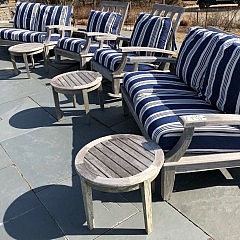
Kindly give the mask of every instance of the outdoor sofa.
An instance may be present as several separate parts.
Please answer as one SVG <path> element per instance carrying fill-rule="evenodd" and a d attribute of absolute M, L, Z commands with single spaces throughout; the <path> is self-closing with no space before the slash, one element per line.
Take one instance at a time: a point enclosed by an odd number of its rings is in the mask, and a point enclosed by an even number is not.
<path fill-rule="evenodd" d="M 173 190 L 176 173 L 199 171 L 216 169 L 229 168 L 240 166 L 240 83 L 240 38 L 232 35 L 209 30 L 199 27 L 193 27 L 189 31 L 181 46 L 176 62 L 174 74 L 158 71 L 138 71 L 125 74 L 123 81 L 122 91 L 123 103 L 125 114 L 130 110 L 145 137 L 153 140 L 161 146 L 165 153 L 165 161 L 161 173 L 161 192 L 164 200 L 168 200 Z"/>
<path fill-rule="evenodd" d="M 70 25 L 73 8 L 72 6 L 52 6 L 38 3 L 24 2 L 17 2 L 13 22 L 13 27 L 9 28 L 0 28 L 0 45 L 13 45 L 26 42 L 33 42 L 42 43 L 46 46 L 54 46 L 59 38 L 60 38 L 60 34 L 58 33 L 56 28 L 60 25 Z"/>

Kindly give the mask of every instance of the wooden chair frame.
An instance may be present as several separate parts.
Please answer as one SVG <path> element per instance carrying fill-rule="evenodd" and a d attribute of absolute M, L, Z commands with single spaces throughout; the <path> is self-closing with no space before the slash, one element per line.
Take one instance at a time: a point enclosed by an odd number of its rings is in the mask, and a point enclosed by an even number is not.
<path fill-rule="evenodd" d="M 86 39 L 86 43 L 84 47 L 81 52 L 82 53 L 77 53 L 62 49 L 57 47 L 57 46 L 54 48 L 55 56 L 56 61 L 60 62 L 62 56 L 72 59 L 73 59 L 80 62 L 80 69 L 85 69 L 86 67 L 86 63 L 90 61 L 95 53 L 89 53 L 89 51 L 92 41 L 92 37 L 94 36 L 95 37 L 100 36 L 104 38 L 105 39 L 109 34 L 105 33 L 93 32 L 87 32 L 86 29 L 79 29 L 75 27 L 65 27 L 65 26 L 60 29 L 61 31 L 62 36 L 64 36 L 64 32 L 67 31 L 71 31 L 70 35 L 71 37 L 74 32 L 82 38 Z M 126 19 L 129 6 L 129 3 L 125 2 L 111 1 L 102 1 L 100 4 L 100 9 L 98 10 L 105 11 L 109 11 L 121 14 L 122 15 L 122 19 L 116 35 L 119 35 Z"/>
<path fill-rule="evenodd" d="M 105 78 L 112 82 L 112 90 L 115 95 L 119 95 L 120 89 L 120 84 L 122 83 L 122 79 L 124 74 L 124 69 L 127 63 L 133 64 L 134 68 L 134 71 L 138 70 L 139 63 L 155 63 L 156 57 L 145 56 L 147 57 L 142 56 L 132 57 L 128 56 L 128 53 L 144 51 L 145 52 L 151 52 L 164 54 L 166 56 L 170 56 L 176 53 L 174 51 L 170 51 L 171 47 L 172 39 L 172 34 L 175 34 L 178 28 L 184 12 L 185 10 L 183 7 L 170 5 L 160 4 L 154 4 L 151 14 L 158 16 L 167 17 L 171 18 L 173 22 L 173 30 L 169 39 L 166 49 L 153 48 L 143 47 L 119 47 L 119 51 L 123 53 L 121 62 L 119 66 L 116 71 L 112 71 L 103 66 L 97 62 L 93 60 L 91 62 L 93 70 L 100 72 L 103 76 Z M 119 36 L 117 40 L 120 41 L 130 41 L 130 38 L 123 37 Z M 100 42 L 101 37 L 97 38 Z M 108 38 L 113 40 L 114 38 Z"/>

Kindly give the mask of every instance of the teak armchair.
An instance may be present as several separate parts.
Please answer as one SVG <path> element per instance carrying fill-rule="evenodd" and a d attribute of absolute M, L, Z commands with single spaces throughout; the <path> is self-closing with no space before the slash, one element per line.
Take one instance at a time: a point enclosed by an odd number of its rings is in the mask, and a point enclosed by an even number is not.
<path fill-rule="evenodd" d="M 86 63 L 90 61 L 93 56 L 95 51 L 99 46 L 99 42 L 96 41 L 96 37 L 99 36 L 105 37 L 110 34 L 115 35 L 119 35 L 121 31 L 126 18 L 128 9 L 130 4 L 126 2 L 110 1 L 103 1 L 100 3 L 100 7 L 99 11 L 94 11 L 92 10 L 89 16 L 87 28 L 85 29 L 80 29 L 73 27 L 63 27 L 61 30 L 63 36 L 66 31 L 70 31 L 70 37 L 63 37 L 58 41 L 57 45 L 54 50 L 55 54 L 56 61 L 60 61 L 62 56 L 75 60 L 80 62 L 80 69 L 86 69 Z M 72 37 L 73 32 L 74 33 L 81 36 L 81 38 Z M 105 47 L 110 47 L 106 43 Z"/>
<path fill-rule="evenodd" d="M 94 57 L 91 62 L 92 64 L 92 69 L 101 73 L 103 77 L 112 82 L 112 92 L 119 97 L 120 87 L 124 73 L 129 71 L 144 70 L 149 70 L 156 69 L 156 64 L 152 65 L 145 63 L 152 63 L 156 60 L 156 56 L 162 55 L 170 56 L 176 53 L 170 49 L 174 49 L 175 43 L 172 41 L 180 23 L 184 10 L 184 8 L 179 6 L 166 5 L 162 4 L 154 4 L 151 14 L 141 14 L 134 26 L 133 32 L 130 38 L 122 37 L 117 37 L 117 41 L 124 40 L 129 42 L 129 47 L 119 47 L 119 49 L 98 49 L 95 53 Z M 99 42 L 102 37 L 98 37 Z M 114 39 L 114 35 L 113 37 L 108 39 Z M 157 67 L 159 67 L 158 63 Z M 146 64 L 139 64 L 144 63 Z"/>

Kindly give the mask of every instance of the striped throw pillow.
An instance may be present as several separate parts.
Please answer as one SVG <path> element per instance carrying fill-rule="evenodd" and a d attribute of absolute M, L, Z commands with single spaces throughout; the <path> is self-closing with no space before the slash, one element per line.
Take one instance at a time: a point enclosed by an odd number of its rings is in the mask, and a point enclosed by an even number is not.
<path fill-rule="evenodd" d="M 164 17 L 156 16 L 149 14 L 141 13 L 138 18 L 134 26 L 134 28 L 131 36 L 130 45 L 132 46 L 149 47 L 165 49 L 167 45 L 167 43 L 169 39 L 172 28 L 172 22 L 170 18 Z M 142 54 L 145 55 L 151 55 L 153 54 L 147 53 Z"/>
<path fill-rule="evenodd" d="M 240 49 L 240 38 L 236 38 L 228 35 L 222 34 L 222 36 L 218 43 L 214 49 L 212 55 L 210 59 L 210 63 L 207 68 L 203 83 L 202 91 L 201 91 L 206 100 L 217 107 L 220 110 L 227 113 L 238 114 L 240 113 Z"/>
<path fill-rule="evenodd" d="M 219 34 L 200 27 L 192 27 L 189 31 L 181 46 L 178 56 L 176 66 L 176 75 L 189 86 L 198 92 L 200 92 L 201 87 L 203 79 L 203 75 L 204 75 L 214 48 L 219 40 Z"/>
<path fill-rule="evenodd" d="M 88 19 L 87 32 L 100 32 L 105 33 L 118 34 L 118 31 L 121 20 L 122 20 L 122 16 L 120 14 L 112 12 L 107 12 L 91 10 L 90 14 Z"/>
<path fill-rule="evenodd" d="M 16 14 L 15 12 L 13 27 L 18 29 L 35 30 L 35 26 L 36 24 L 39 11 L 40 5 L 39 3 L 18 2 L 16 4 Z"/>
<path fill-rule="evenodd" d="M 41 32 L 45 32 L 46 30 L 46 26 L 51 25 L 70 25 L 70 18 L 72 14 L 72 6 L 55 6 L 45 5 L 41 5 L 38 19 L 37 24 L 35 30 Z"/>

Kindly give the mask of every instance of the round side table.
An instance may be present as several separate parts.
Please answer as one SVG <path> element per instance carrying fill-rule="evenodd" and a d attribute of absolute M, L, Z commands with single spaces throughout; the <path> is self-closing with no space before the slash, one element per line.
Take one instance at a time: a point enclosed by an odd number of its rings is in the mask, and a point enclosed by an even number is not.
<path fill-rule="evenodd" d="M 142 136 L 126 134 L 116 134 L 97 139 L 84 146 L 78 153 L 75 160 L 75 165 L 77 172 L 80 177 L 81 181 L 82 192 L 87 224 L 90 230 L 94 228 L 94 220 L 92 194 L 92 188 L 102 191 L 109 192 L 124 192 L 141 189 L 146 233 L 150 233 L 152 230 L 152 203 L 151 182 L 156 178 L 159 173 L 164 161 L 164 155 L 162 149 L 155 143 L 153 141 L 147 140 Z"/>
<path fill-rule="evenodd" d="M 8 49 L 10 53 L 11 59 L 14 69 L 14 71 L 16 75 L 18 74 L 18 70 L 16 64 L 15 56 L 22 56 L 24 61 L 28 78 L 31 78 L 29 68 L 28 61 L 27 57 L 29 56 L 31 57 L 32 65 L 34 68 L 35 64 L 33 56 L 37 54 L 42 53 L 43 55 L 45 69 L 46 67 L 46 55 L 44 45 L 41 43 L 22 43 L 24 44 L 20 44 L 12 46 Z"/>
<path fill-rule="evenodd" d="M 70 72 L 58 75 L 52 79 L 50 83 L 52 87 L 53 94 L 55 105 L 57 120 L 58 118 L 59 121 L 62 116 L 60 109 L 60 107 L 58 93 L 67 94 L 72 94 L 73 96 L 73 104 L 75 108 L 76 106 L 76 94 L 78 94 L 82 92 L 85 109 L 86 115 L 88 114 L 89 110 L 89 105 L 88 92 L 90 92 L 96 89 L 98 89 L 99 97 L 99 101 L 102 111 L 104 108 L 104 104 L 102 86 L 102 76 L 100 73 L 92 71 L 72 71 L 74 72 Z"/>

